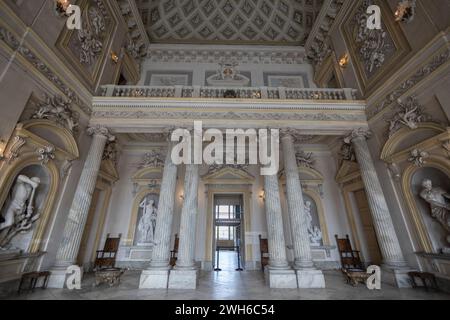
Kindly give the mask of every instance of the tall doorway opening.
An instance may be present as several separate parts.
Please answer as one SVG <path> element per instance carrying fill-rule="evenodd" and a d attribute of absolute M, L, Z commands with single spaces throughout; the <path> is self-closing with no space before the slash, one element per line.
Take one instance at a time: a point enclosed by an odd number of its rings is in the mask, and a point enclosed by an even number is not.
<path fill-rule="evenodd" d="M 230 271 L 234 270 L 239 271 L 243 271 L 245 258 L 243 256 L 245 252 L 243 222 L 244 217 L 243 206 L 243 194 L 220 194 L 214 196 L 214 245 L 214 258 L 213 262 L 215 271 Z"/>

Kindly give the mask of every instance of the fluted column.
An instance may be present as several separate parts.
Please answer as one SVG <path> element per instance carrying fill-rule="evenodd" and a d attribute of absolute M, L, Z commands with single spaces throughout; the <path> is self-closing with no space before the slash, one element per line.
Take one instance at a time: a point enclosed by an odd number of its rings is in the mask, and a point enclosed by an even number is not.
<path fill-rule="evenodd" d="M 398 238 L 394 229 L 393 222 L 375 168 L 367 143 L 366 139 L 370 137 L 371 133 L 363 130 L 355 130 L 345 141 L 353 144 L 357 160 L 360 167 L 361 175 L 365 189 L 377 238 L 384 264 L 393 267 L 405 267 L 406 263 L 401 250 Z"/>
<path fill-rule="evenodd" d="M 107 141 L 113 141 L 114 137 L 109 132 L 107 128 L 96 126 L 87 128 L 87 133 L 93 136 L 92 142 L 73 198 L 66 224 L 64 228 L 61 242 L 57 251 L 55 263 L 49 281 L 48 286 L 52 288 L 63 288 L 65 284 L 67 267 L 75 264 L 85 226 L 91 205 L 93 192 L 94 192 L 105 146 Z"/>
<path fill-rule="evenodd" d="M 155 234 L 154 235 L 154 246 L 152 250 L 152 257 L 148 268 L 141 273 L 139 288 L 167 288 L 169 277 L 170 243 L 171 238 L 175 195 L 176 191 L 177 167 L 172 160 L 172 150 L 174 143 L 170 142 L 166 155 L 162 180 L 161 184 Z"/>
<path fill-rule="evenodd" d="M 57 253 L 55 267 L 66 267 L 75 264 L 85 225 L 91 204 L 93 194 L 98 176 L 99 171 L 105 146 L 108 140 L 112 141 L 115 138 L 110 134 L 106 128 L 97 126 L 88 128 L 87 133 L 93 136 L 92 142 L 80 177 L 70 209 L 66 224 L 63 233 L 62 240 Z"/>
<path fill-rule="evenodd" d="M 264 175 L 265 205 L 266 215 L 268 230 L 269 264 L 271 269 L 287 269 L 289 268 L 287 260 L 285 239 L 284 234 L 279 189 L 278 177 L 275 175 Z"/>
<path fill-rule="evenodd" d="M 194 164 L 188 164 L 186 168 L 184 188 L 185 192 L 183 206 L 181 214 L 180 231 L 180 238 L 177 263 L 176 266 L 177 269 L 195 269 L 194 260 L 196 233 L 196 227 L 198 207 L 198 195 L 199 173 L 199 166 Z"/>
<path fill-rule="evenodd" d="M 312 268 L 313 266 L 310 244 L 306 222 L 307 221 L 304 210 L 304 203 L 303 196 L 295 153 L 294 140 L 293 136 L 287 132 L 282 137 L 282 142 L 284 162 L 284 168 L 286 180 L 286 191 L 292 238 L 294 254 L 294 268 L 297 269 Z"/>
<path fill-rule="evenodd" d="M 171 152 L 173 144 L 169 142 L 169 148 L 166 155 L 162 181 L 161 185 L 158 209 L 158 213 L 154 238 L 154 245 L 149 269 L 169 269 L 170 252 L 170 248 L 175 195 L 176 191 L 177 167 L 172 161 L 171 156 Z"/>

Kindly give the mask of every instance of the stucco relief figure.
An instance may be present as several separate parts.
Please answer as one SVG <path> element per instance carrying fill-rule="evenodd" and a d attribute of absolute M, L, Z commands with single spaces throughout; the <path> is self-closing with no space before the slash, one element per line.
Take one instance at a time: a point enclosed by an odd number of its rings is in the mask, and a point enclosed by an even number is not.
<path fill-rule="evenodd" d="M 420 193 L 420 197 L 424 199 L 430 205 L 431 211 L 431 216 L 438 221 L 447 232 L 450 233 L 450 194 L 441 188 L 439 187 L 433 187 L 432 181 L 429 179 L 424 179 L 422 182 L 423 189 Z M 447 242 L 450 243 L 450 234 L 447 234 Z"/>
<path fill-rule="evenodd" d="M 25 232 L 31 229 L 33 222 L 39 219 L 39 214 L 36 213 L 33 205 L 36 191 L 40 183 L 40 179 L 36 177 L 30 178 L 24 175 L 19 175 L 17 178 L 11 194 L 11 200 L 5 210 L 0 223 L 0 248 L 7 246 L 14 236 L 20 232 Z"/>
<path fill-rule="evenodd" d="M 157 209 L 155 206 L 154 200 L 149 200 L 148 203 L 146 198 L 140 203 L 139 207 L 143 209 L 143 213 L 138 225 L 138 239 L 137 244 L 139 245 L 144 244 L 148 244 L 153 243 L 156 224 L 157 213 Z"/>
<path fill-rule="evenodd" d="M 305 213 L 308 232 L 310 243 L 316 245 L 320 245 L 320 241 L 322 240 L 322 232 L 321 232 L 319 227 L 317 226 L 313 226 L 312 224 L 312 220 L 311 209 L 312 203 L 309 201 L 305 201 L 304 204 L 304 209 Z"/>

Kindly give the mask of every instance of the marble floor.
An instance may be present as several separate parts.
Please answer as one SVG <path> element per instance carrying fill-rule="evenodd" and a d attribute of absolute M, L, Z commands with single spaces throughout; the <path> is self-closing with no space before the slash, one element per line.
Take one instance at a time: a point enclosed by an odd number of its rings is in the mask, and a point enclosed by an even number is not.
<path fill-rule="evenodd" d="M 339 271 L 325 271 L 326 289 L 269 289 L 265 284 L 262 272 L 256 271 L 248 271 L 240 272 L 232 271 L 210 272 L 200 272 L 198 290 L 167 290 L 163 289 L 143 290 L 138 289 L 139 277 L 140 273 L 135 271 L 127 271 L 122 277 L 122 283 L 116 287 L 110 287 L 106 284 L 95 287 L 93 274 L 88 274 L 84 277 L 81 290 L 53 289 L 38 289 L 33 293 L 14 294 L 0 297 L 2 299 L 47 300 L 118 300 L 232 300 L 273 300 L 309 300 L 342 299 L 349 300 L 386 299 L 390 300 L 405 299 L 440 299 L 450 300 L 450 295 L 443 293 L 432 291 L 427 292 L 423 289 L 398 289 L 385 284 L 382 285 L 382 290 L 369 290 L 363 285 L 353 287 L 345 283 L 343 276 Z"/>

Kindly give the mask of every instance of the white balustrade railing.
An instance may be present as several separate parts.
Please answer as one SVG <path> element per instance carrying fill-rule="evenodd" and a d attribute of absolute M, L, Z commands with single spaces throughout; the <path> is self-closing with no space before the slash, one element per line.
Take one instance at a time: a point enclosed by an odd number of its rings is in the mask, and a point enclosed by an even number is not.
<path fill-rule="evenodd" d="M 276 99 L 281 100 L 288 99 L 311 100 L 356 100 L 356 90 L 347 88 L 341 89 L 317 88 L 289 88 L 281 87 L 277 88 L 273 87 L 243 87 L 239 88 L 233 87 L 218 87 L 196 86 L 128 86 L 106 85 L 102 87 L 101 95 L 107 97 L 117 97 L 140 98 L 146 97 L 153 98 L 167 98 L 171 97 L 176 98 L 227 98 L 250 99 Z"/>

